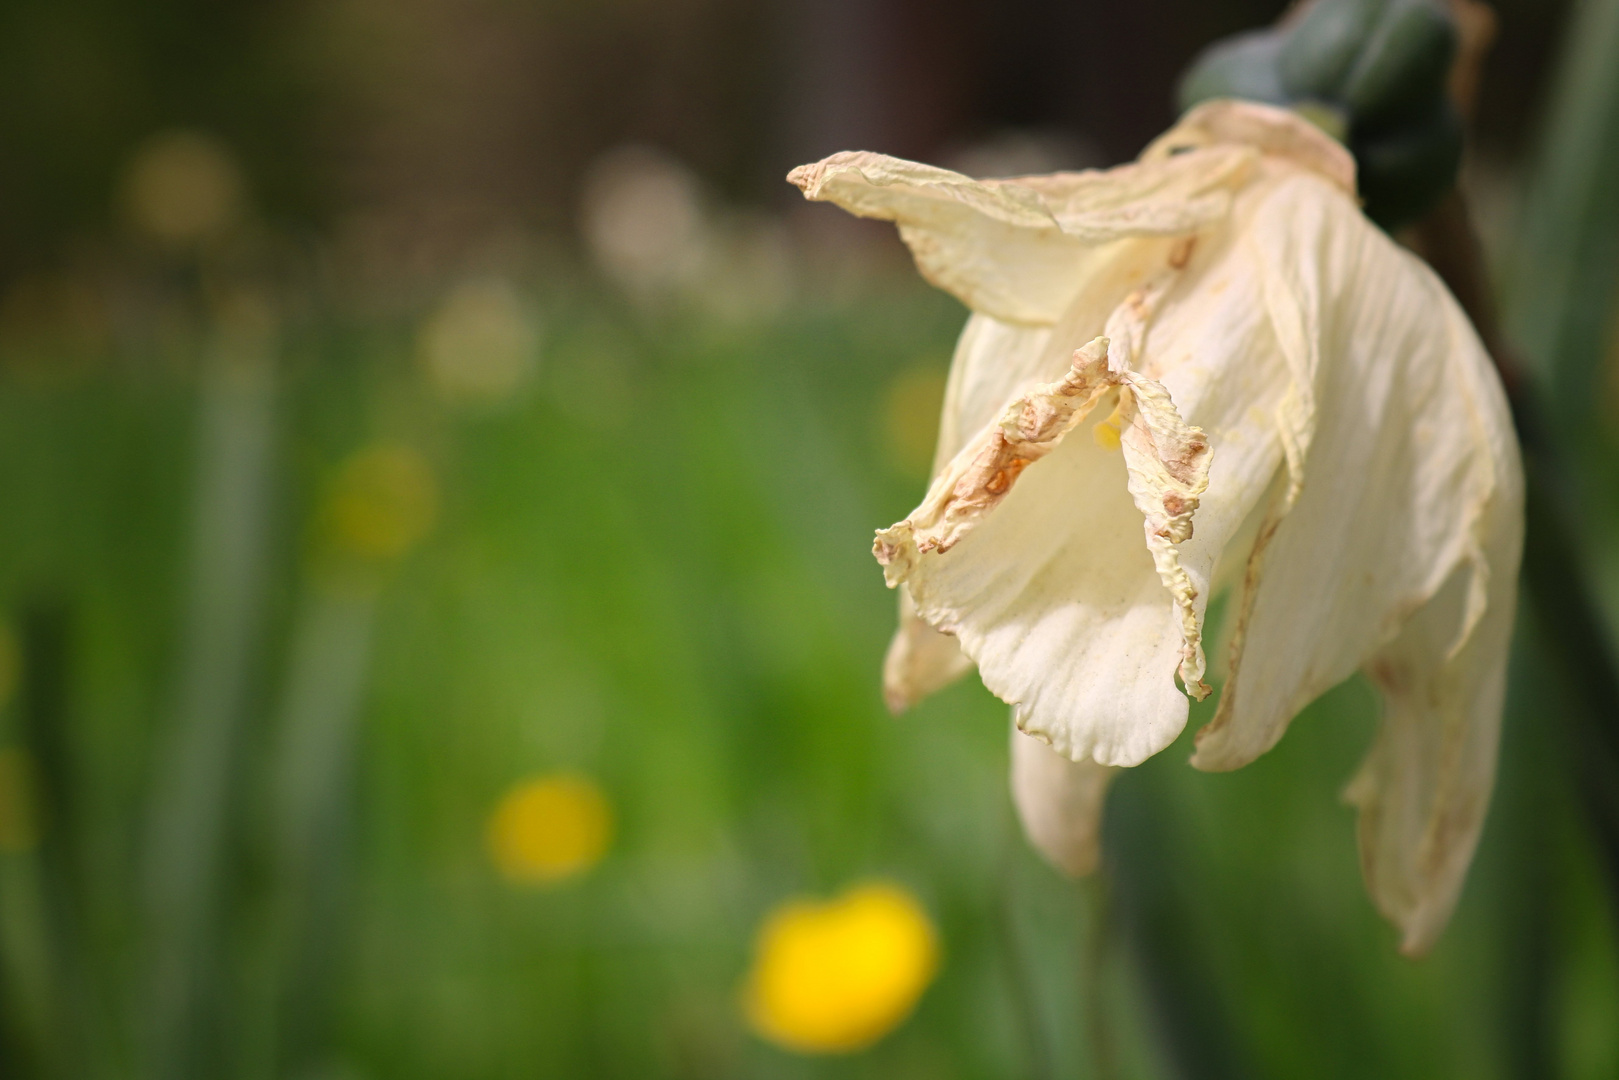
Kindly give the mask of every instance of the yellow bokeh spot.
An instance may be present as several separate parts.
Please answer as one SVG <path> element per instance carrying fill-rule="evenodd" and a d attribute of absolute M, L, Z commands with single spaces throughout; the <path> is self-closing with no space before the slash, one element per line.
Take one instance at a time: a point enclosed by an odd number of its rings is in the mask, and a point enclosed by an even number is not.
<path fill-rule="evenodd" d="M 14 746 L 0 749 L 0 853 L 20 853 L 34 849 L 38 840 L 38 830 L 35 809 L 35 781 L 32 758 L 23 750 Z"/>
<path fill-rule="evenodd" d="M 931 470 L 946 382 L 946 375 L 938 364 L 919 364 L 900 373 L 888 387 L 883 404 L 883 423 L 886 447 L 899 474 L 911 476 L 927 476 Z"/>
<path fill-rule="evenodd" d="M 437 510 L 437 487 L 429 464 L 415 451 L 403 445 L 378 444 L 354 453 L 340 468 L 330 493 L 327 512 L 336 544 L 347 553 L 373 559 L 386 559 L 402 555 L 431 529 Z"/>
<path fill-rule="evenodd" d="M 507 396 L 519 388 L 535 366 L 538 349 L 538 332 L 532 313 L 512 285 L 499 278 L 466 281 L 448 293 L 418 333 L 418 353 L 435 389 L 448 400 L 491 401 Z"/>
<path fill-rule="evenodd" d="M 175 244 L 190 243 L 223 231 L 241 216 L 244 198 L 243 181 L 234 159 L 220 143 L 201 132 L 173 131 L 156 136 L 137 151 L 125 178 L 124 198 L 131 221 L 143 232 L 160 241 Z"/>
<path fill-rule="evenodd" d="M 610 805 L 599 787 L 590 779 L 575 775 L 550 775 L 528 779 L 513 787 L 501 800 L 489 819 L 487 834 L 488 847 L 495 866 L 507 880 L 525 884 L 549 884 L 589 870 L 603 857 L 612 839 L 613 819 Z"/>
<path fill-rule="evenodd" d="M 939 956 L 937 936 L 928 915 L 912 895 L 895 885 L 871 882 L 823 903 L 797 899 L 781 905 L 767 918 L 758 935 L 754 965 L 744 989 L 744 1006 L 749 1023 L 759 1035 L 788 1049 L 803 1053 L 848 1053 L 871 1045 L 908 1017 L 937 971 Z"/>

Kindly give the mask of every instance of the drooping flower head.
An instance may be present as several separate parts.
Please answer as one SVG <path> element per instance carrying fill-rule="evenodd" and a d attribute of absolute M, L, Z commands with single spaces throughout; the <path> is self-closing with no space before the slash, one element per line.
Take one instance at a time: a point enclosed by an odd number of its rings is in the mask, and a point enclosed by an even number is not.
<path fill-rule="evenodd" d="M 923 275 L 973 310 L 955 351 L 929 493 L 906 519 L 878 533 L 874 552 L 901 599 L 901 624 L 884 669 L 888 702 L 901 709 L 976 665 L 987 688 L 1014 706 L 1014 794 L 1031 839 L 1059 866 L 1081 873 L 1095 862 L 1096 823 L 1110 768 L 1135 765 L 1168 746 L 1186 725 L 1189 696 L 1207 696 L 1204 621 L 1209 596 L 1227 582 L 1235 588 L 1228 674 L 1214 719 L 1197 735 L 1196 767 L 1236 769 L 1270 748 L 1305 704 L 1360 669 L 1384 696 L 1382 727 L 1348 795 L 1359 808 L 1363 870 L 1377 906 L 1402 929 L 1408 953 L 1429 947 L 1452 911 L 1482 824 L 1493 776 L 1522 531 L 1522 471 L 1502 389 L 1474 330 L 1436 275 L 1362 216 L 1349 152 L 1295 114 L 1258 104 L 1217 100 L 1195 108 L 1131 164 L 1109 170 L 988 181 L 870 153 L 842 153 L 790 174 L 807 197 L 897 224 Z"/>

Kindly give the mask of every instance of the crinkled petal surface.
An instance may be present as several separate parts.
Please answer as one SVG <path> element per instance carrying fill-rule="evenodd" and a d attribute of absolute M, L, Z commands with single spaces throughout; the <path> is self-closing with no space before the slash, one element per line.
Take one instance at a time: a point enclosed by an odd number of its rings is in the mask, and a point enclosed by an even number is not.
<path fill-rule="evenodd" d="M 1200 733 L 1194 764 L 1207 769 L 1237 768 L 1275 744 L 1296 712 L 1364 664 L 1383 694 L 1386 712 L 1379 739 L 1350 794 L 1362 811 L 1362 849 L 1369 887 L 1382 910 L 1405 930 L 1407 951 L 1426 949 L 1449 916 L 1478 837 L 1491 788 L 1522 531 L 1522 476 L 1506 404 L 1489 359 L 1452 297 L 1426 266 L 1337 202 L 1316 198 L 1302 178 L 1284 187 L 1249 235 L 1267 283 L 1267 306 L 1299 388 L 1292 424 L 1303 445 L 1291 498 L 1278 498 L 1249 557 L 1232 645 L 1232 671 L 1214 721 Z"/>
<path fill-rule="evenodd" d="M 1182 423 L 1162 387 L 1137 373 L 1109 368 L 1107 340 L 1100 337 L 1075 354 L 1068 376 L 1016 400 L 942 471 L 922 506 L 903 522 L 879 533 L 875 548 L 892 584 L 905 581 L 923 619 L 958 637 L 992 691 L 1017 705 L 1019 723 L 1073 757 L 1090 756 L 1105 764 L 1134 764 L 1162 747 L 1185 723 L 1186 703 L 1173 678 L 1195 651 L 1200 675 L 1201 651 L 1185 635 L 1181 609 L 1165 602 L 1164 558 L 1144 541 L 1143 526 L 1172 552 L 1207 482 L 1208 445 L 1201 432 Z M 1087 439 L 1068 437 L 1100 400 L 1126 394 L 1135 406 L 1121 454 Z M 1076 708 L 1087 723 L 1072 723 Z"/>
<path fill-rule="evenodd" d="M 1215 563 L 1262 496 L 1286 453 L 1275 421 L 1289 391 L 1288 369 L 1265 314 L 1263 284 L 1233 226 L 1176 241 L 1144 240 L 1108 253 L 1116 278 L 1100 303 L 1094 289 L 1077 298 L 1049 337 L 1105 329 L 1111 334 L 1105 371 L 1076 353 L 1064 379 L 1023 390 L 945 466 L 921 508 L 878 539 L 891 581 L 906 581 L 923 618 L 958 637 L 991 690 L 1016 705 L 1019 723 L 1064 753 L 1111 765 L 1134 765 L 1169 744 L 1184 726 L 1188 705 L 1174 678 L 1201 696 L 1201 620 Z M 953 381 L 989 389 L 976 397 L 977 408 L 1050 372 L 1051 340 L 1038 363 L 1023 362 L 1010 385 L 975 375 L 971 361 L 994 353 L 985 347 L 959 351 Z M 1118 452 L 1075 430 L 1095 406 L 1123 400 Z M 973 426 L 961 395 L 951 394 L 941 435 Z M 1007 340 L 1014 333 L 976 316 L 963 339 Z M 1273 184 L 1238 196 L 1232 217 L 1249 218 Z"/>
<path fill-rule="evenodd" d="M 1015 324 L 1052 324 L 1093 274 L 1095 255 L 1107 242 L 1132 237 L 1182 235 L 1225 215 L 1231 195 L 1259 155 L 1239 145 L 1220 145 L 1119 169 L 1025 179 L 979 181 L 942 169 L 866 152 L 846 152 L 794 170 L 788 177 L 811 200 L 830 201 L 857 215 L 895 221 L 926 279 L 960 299 L 974 310 Z"/>

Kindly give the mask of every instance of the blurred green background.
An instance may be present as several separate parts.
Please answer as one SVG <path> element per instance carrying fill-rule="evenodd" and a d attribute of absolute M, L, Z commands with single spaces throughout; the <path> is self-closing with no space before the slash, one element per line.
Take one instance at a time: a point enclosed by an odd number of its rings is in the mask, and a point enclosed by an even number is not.
<path fill-rule="evenodd" d="M 964 310 L 921 283 L 889 232 L 793 202 L 786 169 L 842 148 L 873 148 L 990 174 L 1116 163 L 1170 122 L 1174 76 L 1208 40 L 1276 17 L 1280 2 L 640 0 L 252 0 L 16 0 L 0 10 L 0 964 L 0 1078 L 522 1078 L 1619 1077 L 1619 895 L 1575 795 L 1562 692 L 1527 620 L 1519 636 L 1497 802 L 1457 917 L 1432 957 L 1406 962 L 1360 887 L 1352 813 L 1337 797 L 1372 736 L 1376 699 L 1356 680 L 1311 706 L 1276 750 L 1237 774 L 1197 774 L 1178 745 L 1119 781 L 1108 812 L 1106 883 L 1064 882 L 1023 844 L 1006 794 L 1006 710 L 970 678 L 897 721 L 883 711 L 878 674 L 895 608 L 868 553 L 872 529 L 902 517 L 924 490 L 945 368 Z M 1616 600 L 1614 304 L 1619 235 L 1619 2 L 1502 0 L 1465 178 L 1515 332 L 1576 456 L 1596 589 Z M 936 924 L 943 962 L 914 1015 L 866 1051 L 821 1057 L 789 1053 L 751 1035 L 738 1002 L 761 919 L 790 897 L 829 897 L 872 878 L 909 889 Z M 505 874 L 489 821 L 515 784 L 557 774 L 588 779 L 604 795 L 611 822 L 604 851 L 538 884 Z"/>

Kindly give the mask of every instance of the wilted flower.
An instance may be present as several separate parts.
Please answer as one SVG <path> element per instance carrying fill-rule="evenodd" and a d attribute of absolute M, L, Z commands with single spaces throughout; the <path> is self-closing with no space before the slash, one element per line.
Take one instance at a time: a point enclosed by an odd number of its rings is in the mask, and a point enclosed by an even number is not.
<path fill-rule="evenodd" d="M 1385 700 L 1379 735 L 1347 795 L 1359 808 L 1363 870 L 1376 903 L 1403 931 L 1406 952 L 1427 948 L 1449 918 L 1478 837 L 1492 784 L 1522 531 L 1522 473 L 1503 392 L 1474 330 L 1435 274 L 1364 219 L 1356 203 L 1354 161 L 1340 145 L 1288 111 L 1219 100 L 1194 109 L 1132 164 L 1109 170 L 986 181 L 869 153 L 841 153 L 790 175 L 808 197 L 897 223 L 924 276 L 972 308 L 951 371 L 932 485 L 918 509 L 878 535 L 874 551 L 901 597 L 902 621 L 884 671 L 889 704 L 902 709 L 976 664 L 986 686 L 1015 707 L 1014 795 L 1032 839 L 1056 864 L 1081 873 L 1095 862 L 1096 823 L 1110 767 L 1135 765 L 1169 745 L 1186 725 L 1189 696 L 1206 696 L 1203 626 L 1207 601 L 1221 582 L 1235 583 L 1228 672 L 1215 718 L 1197 735 L 1196 767 L 1236 769 L 1270 748 L 1305 704 L 1361 668 Z M 1074 430 L 1099 415 L 1088 438 Z"/>

